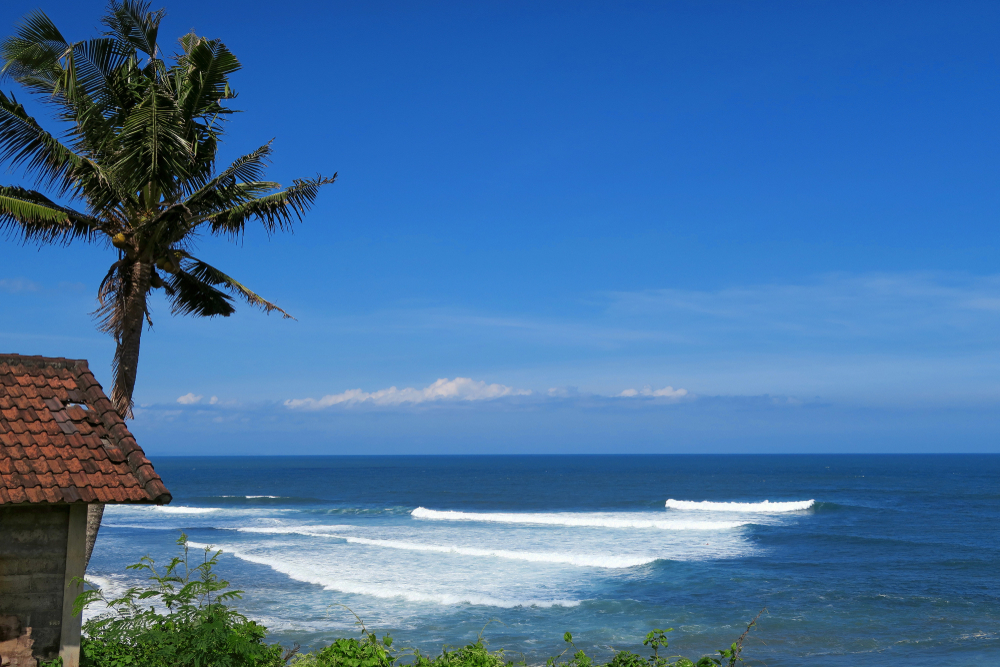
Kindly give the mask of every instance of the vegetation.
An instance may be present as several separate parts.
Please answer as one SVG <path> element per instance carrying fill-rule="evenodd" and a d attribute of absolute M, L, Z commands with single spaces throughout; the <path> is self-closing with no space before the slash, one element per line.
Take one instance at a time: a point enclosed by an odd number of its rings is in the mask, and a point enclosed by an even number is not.
<path fill-rule="evenodd" d="M 517 667 L 527 663 L 510 659 L 504 650 L 490 651 L 481 634 L 474 643 L 455 649 L 444 648 L 439 656 L 428 657 L 416 649 L 396 648 L 390 635 L 379 638 L 358 619 L 360 638 L 342 638 L 321 649 L 305 653 L 265 642 L 266 628 L 244 617 L 229 604 L 241 597 L 241 591 L 233 590 L 212 571 L 220 554 L 206 548 L 201 562 L 192 565 L 186 535 L 177 540 L 183 552 L 160 571 L 148 556 L 128 569 L 149 573 L 150 586 L 129 588 L 120 597 L 109 599 L 100 590 L 87 590 L 77 598 L 77 610 L 102 601 L 109 611 L 85 623 L 81 667 L 341 667 Z M 741 655 L 746 632 L 727 649 L 697 660 L 665 655 L 668 629 L 654 629 L 642 642 L 653 652 L 646 657 L 627 651 L 618 651 L 608 663 L 596 662 L 582 650 L 575 650 L 567 660 L 563 657 L 575 648 L 571 633 L 565 633 L 566 651 L 547 660 L 547 667 L 732 667 L 743 662 Z M 747 631 L 757 623 L 754 618 Z"/>
<path fill-rule="evenodd" d="M 62 122 L 63 140 L 43 128 L 14 96 L 0 90 L 0 163 L 22 169 L 28 181 L 49 193 L 17 185 L 0 185 L 0 231 L 36 244 L 94 243 L 115 253 L 97 294 L 99 328 L 115 338 L 111 400 L 122 417 L 131 418 L 143 326 L 150 320 L 149 294 L 162 289 L 174 313 L 207 317 L 231 315 L 233 296 L 270 312 L 290 315 L 234 278 L 191 254 L 198 236 L 205 233 L 240 240 L 248 222 L 258 221 L 268 233 L 287 230 L 312 206 L 321 187 L 334 182 L 336 176 L 296 180 L 290 188 L 263 179 L 271 148 L 270 141 L 217 172 L 216 160 L 226 118 L 236 112 L 226 104 L 237 97 L 229 79 L 241 66 L 223 42 L 188 34 L 179 39 L 179 52 L 166 59 L 157 41 L 164 10 L 151 11 L 148 3 L 135 0 L 111 0 L 100 37 L 77 42 L 68 41 L 49 17 L 39 10 L 26 15 L 13 36 L 0 41 L 0 76 L 14 80 Z M 100 524 L 101 506 L 96 504 L 88 528 L 88 559 Z"/>

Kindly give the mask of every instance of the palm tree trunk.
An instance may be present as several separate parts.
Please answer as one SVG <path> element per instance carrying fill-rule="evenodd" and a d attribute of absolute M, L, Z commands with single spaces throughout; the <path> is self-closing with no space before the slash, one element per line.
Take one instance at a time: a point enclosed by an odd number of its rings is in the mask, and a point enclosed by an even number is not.
<path fill-rule="evenodd" d="M 132 397 L 136 381 L 142 330 L 146 319 L 147 294 L 149 289 L 152 267 L 152 262 L 139 260 L 133 264 L 130 289 L 125 302 L 122 317 L 122 329 L 115 355 L 115 376 L 111 400 L 116 409 L 125 420 L 133 417 L 132 408 L 133 404 Z"/>
<path fill-rule="evenodd" d="M 123 311 L 120 315 L 122 324 L 121 334 L 118 340 L 115 356 L 115 374 L 111 400 L 115 408 L 124 419 L 133 419 L 133 403 L 132 396 L 136 382 L 141 336 L 147 312 L 147 299 L 152 269 L 152 262 L 139 260 L 132 265 L 129 290 L 124 301 Z M 104 505 L 100 503 L 93 503 L 88 506 L 86 538 L 85 567 L 89 562 L 103 517 Z"/>
<path fill-rule="evenodd" d="M 101 503 L 89 503 L 87 507 L 86 534 L 85 553 L 85 570 L 89 563 L 91 556 L 102 521 L 105 506 Z"/>

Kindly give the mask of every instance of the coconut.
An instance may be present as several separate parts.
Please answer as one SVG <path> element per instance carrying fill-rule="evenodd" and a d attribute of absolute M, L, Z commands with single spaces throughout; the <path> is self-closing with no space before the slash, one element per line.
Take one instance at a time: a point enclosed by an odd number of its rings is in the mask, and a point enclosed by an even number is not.
<path fill-rule="evenodd" d="M 169 273 L 174 274 L 178 272 L 180 267 L 176 258 L 168 254 L 160 258 L 156 262 L 156 266 L 162 270 Z"/>

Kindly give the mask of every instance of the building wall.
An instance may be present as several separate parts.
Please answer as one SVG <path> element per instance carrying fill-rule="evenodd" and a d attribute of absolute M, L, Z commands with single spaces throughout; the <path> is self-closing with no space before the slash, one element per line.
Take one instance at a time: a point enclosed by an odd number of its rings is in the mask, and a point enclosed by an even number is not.
<path fill-rule="evenodd" d="M 69 506 L 18 505 L 0 505 L 0 616 L 17 616 L 22 628 L 30 627 L 34 656 L 45 659 L 53 659 L 59 654 L 64 592 L 70 510 Z"/>

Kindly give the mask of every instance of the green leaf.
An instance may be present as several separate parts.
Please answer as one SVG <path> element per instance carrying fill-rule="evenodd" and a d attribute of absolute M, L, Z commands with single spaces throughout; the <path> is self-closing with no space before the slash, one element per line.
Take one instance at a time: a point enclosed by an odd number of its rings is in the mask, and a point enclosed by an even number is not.
<path fill-rule="evenodd" d="M 97 232 L 101 231 L 99 222 L 91 217 L 57 205 L 40 193 L 18 187 L 0 187 L 0 231 L 22 236 L 24 240 L 46 243 L 61 242 L 68 242 L 76 238 L 92 240 Z"/>
<path fill-rule="evenodd" d="M 275 304 L 264 299 L 236 280 L 217 269 L 200 260 L 188 256 L 187 272 L 192 276 L 210 285 L 216 285 L 223 286 L 234 294 L 244 298 L 249 304 L 264 309 L 267 314 L 276 311 L 281 313 L 285 319 L 294 319 L 291 315 Z"/>

